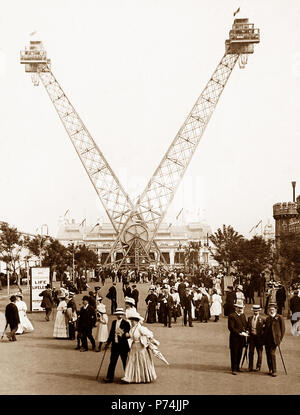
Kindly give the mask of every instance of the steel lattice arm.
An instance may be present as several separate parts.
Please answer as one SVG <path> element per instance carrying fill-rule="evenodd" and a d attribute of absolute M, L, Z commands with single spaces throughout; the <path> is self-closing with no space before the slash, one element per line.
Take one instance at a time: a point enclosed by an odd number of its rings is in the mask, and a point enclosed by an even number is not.
<path fill-rule="evenodd" d="M 133 209 L 133 205 L 124 189 L 122 187 L 106 160 L 77 113 L 66 96 L 59 84 L 50 70 L 48 72 L 40 71 L 39 76 L 74 146 L 79 157 L 89 176 L 112 223 L 117 234 L 125 223 L 129 215 Z"/>
<path fill-rule="evenodd" d="M 200 140 L 217 104 L 232 71 L 238 59 L 239 54 L 225 54 L 199 98 L 167 151 L 158 167 L 137 202 L 136 210 L 140 212 L 151 233 L 151 240 L 155 236 L 159 226 L 162 221 L 173 198 L 176 190 L 188 166 Z"/>

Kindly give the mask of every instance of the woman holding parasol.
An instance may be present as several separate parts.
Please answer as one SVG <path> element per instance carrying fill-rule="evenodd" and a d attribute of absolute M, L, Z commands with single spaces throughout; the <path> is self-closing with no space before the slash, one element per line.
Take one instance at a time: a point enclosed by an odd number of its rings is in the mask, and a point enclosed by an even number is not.
<path fill-rule="evenodd" d="M 158 341 L 154 339 L 153 334 L 149 329 L 142 325 L 143 319 L 138 312 L 134 311 L 128 316 L 132 326 L 130 332 L 125 334 L 131 347 L 128 356 L 125 371 L 125 375 L 122 379 L 123 382 L 130 383 L 149 383 L 157 379 L 157 377 L 154 366 L 152 353 L 163 360 L 168 364 L 161 354 L 157 349 Z"/>

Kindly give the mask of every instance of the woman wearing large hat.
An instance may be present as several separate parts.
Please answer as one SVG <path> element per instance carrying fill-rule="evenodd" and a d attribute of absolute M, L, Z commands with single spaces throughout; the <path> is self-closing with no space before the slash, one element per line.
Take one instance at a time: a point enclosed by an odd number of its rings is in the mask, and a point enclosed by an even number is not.
<path fill-rule="evenodd" d="M 97 318 L 98 324 L 95 339 L 96 345 L 98 341 L 99 346 L 95 350 L 96 352 L 100 352 L 101 350 L 102 343 L 106 342 L 108 338 L 108 317 L 106 311 L 106 307 L 105 305 L 101 303 L 102 299 L 102 297 L 98 297 L 97 306 Z"/>
<path fill-rule="evenodd" d="M 69 336 L 68 326 L 67 305 L 65 294 L 61 293 L 58 297 L 59 301 L 54 327 L 53 333 L 53 337 L 58 338 L 68 338 Z"/>
<path fill-rule="evenodd" d="M 34 329 L 30 321 L 27 316 L 26 311 L 27 313 L 27 306 L 23 299 L 22 293 L 17 293 L 15 296 L 17 297 L 16 306 L 17 306 L 19 315 L 20 321 L 16 334 L 20 334 L 33 331 Z"/>
<path fill-rule="evenodd" d="M 155 371 L 152 354 L 148 347 L 149 342 L 159 343 L 153 338 L 153 333 L 147 328 L 142 325 L 143 319 L 138 312 L 132 311 L 128 316 L 132 326 L 130 330 L 126 335 L 128 337 L 128 341 L 131 346 L 128 356 L 125 371 L 125 375 L 121 380 L 127 383 L 149 383 L 156 380 L 157 376 Z"/>

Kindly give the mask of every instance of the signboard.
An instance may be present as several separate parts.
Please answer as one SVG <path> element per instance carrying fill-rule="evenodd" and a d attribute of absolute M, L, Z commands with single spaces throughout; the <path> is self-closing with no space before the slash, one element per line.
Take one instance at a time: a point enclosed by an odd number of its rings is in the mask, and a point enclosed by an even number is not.
<path fill-rule="evenodd" d="M 46 285 L 50 283 L 50 268 L 40 267 L 31 268 L 31 280 L 30 289 L 31 287 L 30 296 L 31 301 L 30 304 L 30 311 L 45 311 L 41 306 L 42 297 L 38 295 L 46 289 Z"/>

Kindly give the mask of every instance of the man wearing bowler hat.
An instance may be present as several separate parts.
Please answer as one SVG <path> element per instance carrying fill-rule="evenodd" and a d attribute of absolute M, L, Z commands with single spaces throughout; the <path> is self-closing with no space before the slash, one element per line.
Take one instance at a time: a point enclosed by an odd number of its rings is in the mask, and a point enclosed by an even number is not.
<path fill-rule="evenodd" d="M 235 312 L 230 314 L 228 318 L 228 328 L 230 332 L 229 343 L 231 359 L 231 369 L 233 375 L 237 375 L 237 372 L 240 372 L 240 363 L 243 349 L 246 345 L 246 337 L 248 336 L 247 329 L 247 323 L 246 318 L 244 314 L 244 306 L 243 301 L 237 300 L 235 304 L 234 303 Z"/>
<path fill-rule="evenodd" d="M 255 303 L 252 307 L 253 315 L 248 318 L 248 329 L 249 335 L 248 339 L 249 351 L 249 366 L 248 370 L 253 371 L 254 350 L 256 349 L 257 353 L 257 358 L 256 371 L 260 370 L 262 362 L 263 340 L 263 332 L 265 323 L 265 319 L 262 318 L 259 313 L 260 313 L 261 309 L 260 305 L 255 305 Z"/>
<path fill-rule="evenodd" d="M 104 380 L 105 383 L 109 383 L 113 382 L 116 365 L 120 355 L 123 364 L 124 372 L 125 369 L 127 357 L 129 350 L 129 346 L 128 341 L 126 335 L 130 330 L 130 323 L 124 319 L 125 315 L 123 308 L 117 308 L 114 314 L 117 318 L 117 320 L 113 320 L 108 339 L 104 349 L 107 349 L 111 343 L 112 345 L 111 350 L 110 363 L 108 369 L 107 376 Z"/>
<path fill-rule="evenodd" d="M 5 315 L 7 323 L 10 327 L 11 332 L 6 336 L 9 338 L 9 341 L 16 341 L 16 335 L 15 335 L 18 328 L 18 326 L 20 322 L 18 309 L 16 305 L 17 297 L 13 294 L 10 298 L 10 302 L 6 307 L 5 311 Z"/>
<path fill-rule="evenodd" d="M 280 344 L 284 336 L 285 332 L 285 324 L 283 318 L 277 312 L 277 307 L 276 303 L 270 303 L 268 306 L 268 316 L 265 322 L 264 337 L 264 341 L 267 360 L 269 371 L 269 375 L 274 377 L 277 376 L 276 369 L 276 349 Z"/>

